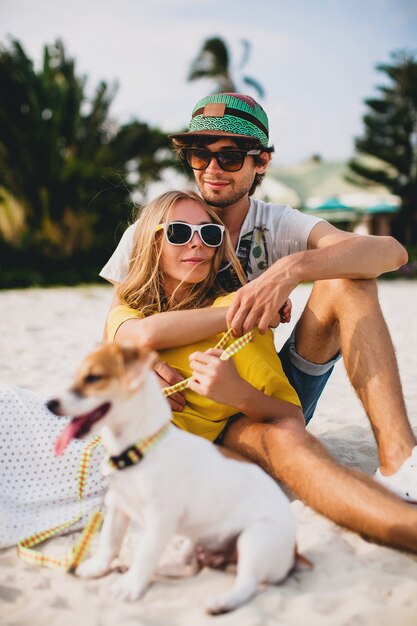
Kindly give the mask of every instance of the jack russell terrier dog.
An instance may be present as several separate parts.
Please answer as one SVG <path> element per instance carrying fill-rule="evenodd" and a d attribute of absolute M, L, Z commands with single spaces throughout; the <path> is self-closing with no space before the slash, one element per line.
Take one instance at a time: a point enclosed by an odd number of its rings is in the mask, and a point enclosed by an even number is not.
<path fill-rule="evenodd" d="M 170 423 L 171 411 L 152 368 L 157 356 L 153 351 L 131 344 L 103 344 L 86 358 L 79 369 L 73 386 L 61 396 L 47 403 L 49 409 L 58 416 L 74 417 L 56 441 L 55 453 L 61 454 L 72 439 L 100 432 L 103 444 L 110 457 L 109 487 L 105 498 L 106 512 L 97 554 L 77 567 L 77 575 L 84 578 L 102 577 L 110 571 L 112 562 L 118 556 L 130 519 L 140 526 L 140 534 L 130 567 L 119 579 L 113 588 L 114 595 L 125 600 L 136 600 L 144 594 L 164 549 L 174 534 L 187 536 L 192 549 L 215 554 L 223 551 L 237 553 L 236 576 L 232 588 L 221 595 L 207 599 L 205 608 L 209 614 L 218 614 L 231 611 L 250 599 L 257 591 L 259 582 L 277 583 L 283 580 L 294 566 L 296 526 L 288 499 L 275 481 L 256 465 L 231 458 L 221 453 L 219 447 L 204 439 L 181 430 Z"/>

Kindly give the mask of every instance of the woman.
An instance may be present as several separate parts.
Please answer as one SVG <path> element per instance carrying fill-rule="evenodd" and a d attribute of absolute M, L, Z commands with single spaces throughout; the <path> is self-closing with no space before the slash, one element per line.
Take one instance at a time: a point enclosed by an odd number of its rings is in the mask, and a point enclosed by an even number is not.
<path fill-rule="evenodd" d="M 226 329 L 226 311 L 234 294 L 225 295 L 217 279 L 217 272 L 223 259 L 229 260 L 243 283 L 244 278 L 227 233 L 214 212 L 195 193 L 167 192 L 146 206 L 140 215 L 134 254 L 128 276 L 119 289 L 120 304 L 111 311 L 108 320 L 108 333 L 111 340 L 133 339 L 160 351 L 161 357 L 186 377 L 192 374 L 192 380 L 186 394 L 186 406 L 182 412 L 174 412 L 173 421 L 177 426 L 218 442 L 229 418 L 240 412 L 257 419 L 291 416 L 302 419 L 297 396 L 285 377 L 274 347 L 272 333 L 262 336 L 256 333 L 255 339 L 227 362 L 219 360 L 220 351 L 213 348 Z M 0 547 L 10 546 L 30 534 L 45 530 L 76 517 L 79 511 L 77 492 L 77 477 L 81 454 L 86 445 L 86 441 L 74 441 L 62 457 L 53 457 L 53 444 L 64 423 L 48 412 L 42 400 L 32 393 L 18 388 L 2 387 L 0 393 L 4 430 L 0 445 Z M 92 456 L 83 501 L 84 516 L 82 521 L 68 530 L 75 530 L 86 522 L 91 511 L 101 504 L 105 488 L 99 467 L 103 452 L 98 448 Z"/>
<path fill-rule="evenodd" d="M 164 194 L 148 204 L 140 215 L 129 273 L 118 289 L 119 304 L 110 311 L 107 325 L 108 339 L 112 341 L 134 340 L 160 352 L 161 358 L 178 371 L 185 378 L 191 377 L 184 410 L 180 412 L 173 411 L 173 423 L 179 427 L 218 442 L 229 418 L 242 412 L 254 419 L 292 417 L 303 419 L 298 397 L 286 378 L 275 350 L 272 332 L 262 335 L 255 331 L 255 339 L 228 361 L 221 361 L 219 357 L 222 351 L 214 348 L 226 328 L 226 313 L 234 294 L 225 295 L 216 275 L 223 260 L 230 262 L 243 285 L 244 278 L 227 232 L 215 213 L 197 194 L 173 191 Z"/>

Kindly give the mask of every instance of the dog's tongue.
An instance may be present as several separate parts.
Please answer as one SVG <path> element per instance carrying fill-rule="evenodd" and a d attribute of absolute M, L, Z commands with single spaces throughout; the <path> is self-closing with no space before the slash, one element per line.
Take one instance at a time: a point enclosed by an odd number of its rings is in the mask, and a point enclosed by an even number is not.
<path fill-rule="evenodd" d="M 110 402 L 105 402 L 89 413 L 73 418 L 58 437 L 55 443 L 54 450 L 57 456 L 62 455 L 68 445 L 72 439 L 81 437 L 89 432 L 93 424 L 101 419 L 107 413 L 111 406 Z"/>
<path fill-rule="evenodd" d="M 75 421 L 71 421 L 64 429 L 61 433 L 56 440 L 54 448 L 55 455 L 58 456 L 62 455 L 68 445 L 72 439 L 76 436 L 79 426 Z"/>

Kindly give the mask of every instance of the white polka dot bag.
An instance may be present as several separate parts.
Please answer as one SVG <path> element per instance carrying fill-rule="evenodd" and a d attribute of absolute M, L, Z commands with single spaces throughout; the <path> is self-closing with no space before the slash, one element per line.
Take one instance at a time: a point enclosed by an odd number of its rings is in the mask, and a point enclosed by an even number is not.
<path fill-rule="evenodd" d="M 54 443 L 66 422 L 66 418 L 58 419 L 48 411 L 42 398 L 28 390 L 13 386 L 0 385 L 0 548 L 15 545 L 25 537 L 65 523 L 77 517 L 80 511 L 78 488 L 81 456 L 86 446 L 86 441 L 73 440 L 64 456 L 56 457 L 53 450 Z M 102 508 L 105 486 L 100 466 L 104 456 L 103 448 L 99 446 L 92 450 L 82 500 L 82 518 L 65 531 L 70 532 L 83 528 L 93 511 Z"/>

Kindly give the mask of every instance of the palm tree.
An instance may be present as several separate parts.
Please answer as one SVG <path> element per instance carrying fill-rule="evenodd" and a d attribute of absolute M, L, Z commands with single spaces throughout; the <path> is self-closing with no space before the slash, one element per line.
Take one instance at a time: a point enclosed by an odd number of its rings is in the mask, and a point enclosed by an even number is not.
<path fill-rule="evenodd" d="M 239 84 L 241 83 L 255 90 L 258 96 L 263 98 L 265 94 L 263 86 L 255 79 L 246 75 L 241 75 L 242 70 L 248 62 L 250 56 L 251 46 L 249 40 L 240 40 L 243 47 L 242 55 L 237 68 L 238 74 L 238 79 L 234 78 L 230 62 L 230 55 L 226 43 L 219 37 L 214 37 L 206 40 L 203 44 L 197 56 L 192 63 L 188 77 L 188 81 L 193 81 L 205 78 L 214 80 L 215 84 L 215 88 L 213 93 L 241 91 Z"/>
<path fill-rule="evenodd" d="M 58 40 L 55 44 L 44 47 L 42 68 L 38 72 L 18 41 L 13 41 L 9 49 L 0 46 L 0 197 L 0 214 L 5 215 L 11 196 L 24 215 L 24 225 L 18 245 L 23 249 L 37 250 L 42 257 L 71 258 L 73 264 L 92 255 L 100 264 L 114 247 L 114 231 L 119 221 L 126 220 L 131 209 L 130 194 L 133 188 L 128 175 L 134 171 L 142 189 L 152 180 L 158 179 L 162 170 L 171 163 L 166 155 L 169 147 L 169 140 L 162 132 L 136 121 L 120 127 L 111 120 L 109 111 L 118 86 L 100 82 L 89 99 L 85 92 L 86 79 L 76 75 L 74 60 L 67 57 L 63 44 Z"/>
<path fill-rule="evenodd" d="M 404 50 L 399 50 L 392 53 L 390 63 L 377 64 L 377 69 L 385 75 L 383 84 L 377 87 L 378 95 L 366 99 L 367 110 L 363 118 L 364 128 L 362 136 L 356 138 L 355 143 L 358 155 L 348 163 L 352 172 L 350 179 L 361 184 L 384 184 L 392 193 L 401 197 L 401 209 L 393 218 L 392 222 L 394 235 L 408 245 L 417 245 L 417 53 Z M 371 167 L 362 160 L 359 155 L 372 155 L 383 165 Z"/>

